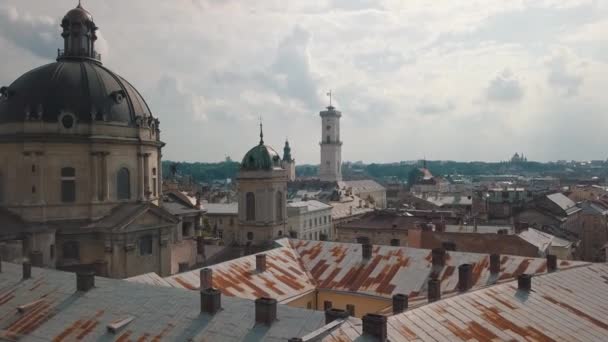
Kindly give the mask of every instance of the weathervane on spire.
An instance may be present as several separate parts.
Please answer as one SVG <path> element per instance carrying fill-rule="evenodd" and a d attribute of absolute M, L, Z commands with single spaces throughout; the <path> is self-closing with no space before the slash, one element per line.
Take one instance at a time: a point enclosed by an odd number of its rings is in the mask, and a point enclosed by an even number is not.
<path fill-rule="evenodd" d="M 330 89 L 328 93 L 327 92 L 327 96 L 329 97 L 329 107 L 332 107 L 332 90 Z"/>
<path fill-rule="evenodd" d="M 264 144 L 263 137 L 263 127 L 262 118 L 261 115 L 259 119 L 260 131 L 260 145 L 263 145 Z"/>

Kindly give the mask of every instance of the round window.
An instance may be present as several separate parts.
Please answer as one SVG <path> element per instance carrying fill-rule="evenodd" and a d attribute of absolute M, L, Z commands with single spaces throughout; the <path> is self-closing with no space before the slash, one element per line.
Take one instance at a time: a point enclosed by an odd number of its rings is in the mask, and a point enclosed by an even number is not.
<path fill-rule="evenodd" d="M 64 115 L 61 120 L 63 127 L 67 129 L 71 129 L 74 125 L 74 117 L 70 115 Z"/>

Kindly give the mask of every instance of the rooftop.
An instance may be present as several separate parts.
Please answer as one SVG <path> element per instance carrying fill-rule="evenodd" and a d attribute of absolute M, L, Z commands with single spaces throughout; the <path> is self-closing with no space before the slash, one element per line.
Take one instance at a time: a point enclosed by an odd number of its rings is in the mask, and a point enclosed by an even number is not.
<path fill-rule="evenodd" d="M 76 292 L 76 274 L 53 270 L 32 268 L 32 279 L 22 280 L 21 265 L 3 263 L 0 275 L 0 299 L 0 339 L 6 340 L 47 341 L 70 341 L 81 340 L 94 341 L 161 340 L 184 341 L 284 341 L 295 335 L 306 335 L 324 324 L 324 313 L 278 305 L 277 320 L 270 326 L 255 324 L 253 301 L 237 298 L 221 298 L 222 310 L 214 315 L 201 314 L 199 293 L 167 287 L 148 285 L 97 277 L 95 287 L 87 292 Z M 108 331 L 107 326 L 118 321 L 130 319 L 129 323 L 115 333 Z"/>
<path fill-rule="evenodd" d="M 287 203 L 287 207 L 290 208 L 306 208 L 308 212 L 311 212 L 321 210 L 331 209 L 333 207 L 332 206 L 316 200 L 309 200 L 305 201 L 293 202 Z"/>
<path fill-rule="evenodd" d="M 208 215 L 238 215 L 238 202 L 233 202 L 231 203 L 204 203 L 203 205 Z"/>

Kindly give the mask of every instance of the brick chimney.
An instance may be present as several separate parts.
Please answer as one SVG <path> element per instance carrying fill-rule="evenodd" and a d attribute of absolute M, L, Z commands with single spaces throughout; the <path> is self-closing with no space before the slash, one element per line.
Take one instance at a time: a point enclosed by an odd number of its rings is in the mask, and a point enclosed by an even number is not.
<path fill-rule="evenodd" d="M 277 316 L 277 300 L 272 298 L 262 297 L 255 300 L 255 322 L 269 326 L 276 320 Z"/>
<path fill-rule="evenodd" d="M 331 308 L 326 310 L 325 311 L 325 324 L 328 324 L 338 319 L 345 319 L 349 317 L 348 311 L 344 310 L 335 308 Z"/>
<path fill-rule="evenodd" d="M 445 264 L 446 253 L 445 249 L 441 248 L 436 248 L 432 250 L 432 265 L 435 266 L 444 266 Z"/>
<path fill-rule="evenodd" d="M 490 257 L 490 270 L 491 274 L 496 274 L 500 273 L 501 262 L 501 258 L 500 254 L 491 254 Z"/>
<path fill-rule="evenodd" d="M 27 279 L 31 278 L 31 268 L 32 266 L 28 259 L 22 263 L 22 277 L 23 279 Z"/>
<path fill-rule="evenodd" d="M 262 273 L 266 271 L 266 254 L 257 254 L 256 257 L 256 271 L 260 273 Z"/>
<path fill-rule="evenodd" d="M 428 280 L 427 293 L 427 297 L 429 302 L 433 302 L 438 300 L 441 299 L 441 291 L 440 286 L 441 284 L 439 280 L 435 278 L 432 278 Z"/>
<path fill-rule="evenodd" d="M 553 272 L 557 270 L 557 259 L 556 255 L 551 254 L 547 254 L 546 257 L 547 267 L 547 271 L 549 272 Z"/>
<path fill-rule="evenodd" d="M 362 325 L 363 335 L 367 335 L 376 339 L 376 341 L 385 342 L 387 341 L 387 317 L 382 315 L 374 314 L 366 314 L 362 319 Z"/>
<path fill-rule="evenodd" d="M 372 245 L 368 243 L 364 243 L 361 245 L 362 249 L 362 258 L 363 260 L 367 260 L 371 259 L 372 251 Z"/>
<path fill-rule="evenodd" d="M 206 289 L 214 287 L 213 286 L 212 278 L 213 274 L 213 270 L 209 268 L 204 268 L 200 270 L 200 289 L 202 290 Z"/>
<path fill-rule="evenodd" d="M 93 271 L 86 271 L 82 272 L 78 272 L 76 275 L 76 279 L 77 285 L 76 284 L 77 291 L 84 292 L 86 292 L 95 287 L 95 272 Z"/>
<path fill-rule="evenodd" d="M 207 313 L 211 315 L 215 314 L 217 312 L 221 309 L 221 293 L 218 289 L 210 288 L 200 289 L 201 312 Z"/>
<path fill-rule="evenodd" d="M 520 274 L 518 277 L 518 290 L 529 292 L 531 289 L 532 275 L 530 274 Z"/>
<path fill-rule="evenodd" d="M 394 294 L 392 298 L 393 314 L 398 314 L 404 312 L 408 307 L 408 296 L 404 294 Z"/>
<path fill-rule="evenodd" d="M 469 290 L 472 286 L 472 270 L 473 268 L 471 264 L 463 264 L 458 267 L 459 278 L 458 281 L 458 289 L 463 292 Z"/>

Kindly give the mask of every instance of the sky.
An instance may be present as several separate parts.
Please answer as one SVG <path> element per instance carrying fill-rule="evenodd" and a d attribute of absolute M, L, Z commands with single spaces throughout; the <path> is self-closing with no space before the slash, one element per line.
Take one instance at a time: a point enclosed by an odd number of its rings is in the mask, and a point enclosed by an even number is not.
<path fill-rule="evenodd" d="M 171 0 L 84 0 L 82 5 L 92 13 L 101 33 L 97 45 L 105 66 L 123 76 L 138 88 L 161 123 L 164 160 L 218 162 L 228 156 L 237 161 L 258 142 L 260 116 L 264 124 L 265 142 L 280 151 L 288 138 L 297 164 L 318 163 L 321 128 L 319 113 L 328 103 L 327 92 L 332 89 L 334 105 L 342 112 L 343 161 L 392 162 L 424 158 L 432 160 L 506 160 L 517 151 L 536 161 L 606 159 L 608 155 L 608 95 L 608 1 L 518 0 L 448 1 L 404 0 Z M 59 21 L 78 2 L 74 0 L 0 0 L 0 85 L 8 85 L 28 70 L 53 61 L 61 44 Z"/>

